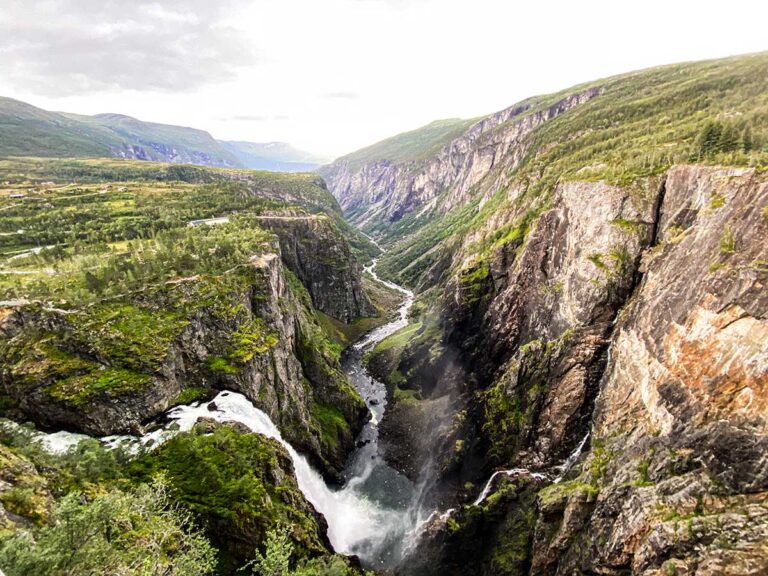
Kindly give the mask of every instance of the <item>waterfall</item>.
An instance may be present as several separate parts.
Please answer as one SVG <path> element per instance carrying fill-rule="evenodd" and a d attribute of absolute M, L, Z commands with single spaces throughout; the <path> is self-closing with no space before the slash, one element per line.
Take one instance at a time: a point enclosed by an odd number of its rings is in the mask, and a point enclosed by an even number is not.
<path fill-rule="evenodd" d="M 66 431 L 60 431 L 52 433 L 47 433 L 28 428 L 11 420 L 5 419 L 0 419 L 0 428 L 17 435 L 25 437 L 27 441 L 38 443 L 46 451 L 52 454 L 59 455 L 66 453 L 69 449 L 75 446 L 81 441 L 91 437 L 84 434 L 74 433 Z"/>
<path fill-rule="evenodd" d="M 524 468 L 512 468 L 514 469 L 496 471 L 489 478 L 480 494 L 472 504 L 472 505 L 476 506 L 482 503 L 488 496 L 492 488 L 492 484 L 496 477 L 502 474 L 509 476 L 525 474 L 529 475 L 533 478 L 543 480 L 548 478 L 544 473 L 532 472 Z"/>
<path fill-rule="evenodd" d="M 393 567 L 416 540 L 425 520 L 420 500 L 423 486 L 415 487 L 409 480 L 387 465 L 378 450 L 378 424 L 383 416 L 386 405 L 386 390 L 384 385 L 371 377 L 362 366 L 363 353 L 385 338 L 407 325 L 409 310 L 415 298 L 412 292 L 393 283 L 380 279 L 375 272 L 376 260 L 364 269 L 376 280 L 405 296 L 396 319 L 370 332 L 352 346 L 344 362 L 344 369 L 354 387 L 366 401 L 372 416 L 358 438 L 359 447 L 351 456 L 343 474 L 346 481 L 341 489 L 330 488 L 319 473 L 286 441 L 268 415 L 257 408 L 242 394 L 228 391 L 220 392 L 211 403 L 194 403 L 173 408 L 165 414 L 168 422 L 165 426 L 140 437 L 119 435 L 100 438 L 109 447 L 121 447 L 130 453 L 137 453 L 143 448 L 153 449 L 182 431 L 189 431 L 200 417 L 212 418 L 220 422 L 240 422 L 252 431 L 277 440 L 290 454 L 299 488 L 306 498 L 326 519 L 328 526 L 328 537 L 335 551 L 344 554 L 355 554 L 369 567 Z M 49 452 L 62 453 L 88 436 L 63 432 L 51 434 L 29 431 L 30 438 L 41 443 Z M 11 422 L 0 421 L 0 425 L 22 427 Z"/>
<path fill-rule="evenodd" d="M 210 411 L 207 404 L 176 407 L 168 413 L 167 417 L 177 423 L 179 432 L 189 430 L 200 417 L 209 417 L 221 422 L 240 422 L 251 430 L 280 442 L 290 455 L 299 487 L 307 499 L 328 521 L 328 537 L 337 552 L 348 554 L 358 553 L 361 548 L 373 545 L 384 536 L 387 527 L 399 522 L 400 514 L 377 507 L 375 503 L 356 492 L 349 484 L 343 489 L 335 491 L 328 487 L 320 474 L 312 468 L 305 457 L 297 452 L 282 436 L 277 427 L 266 414 L 257 408 L 242 394 L 224 391 L 218 394 L 213 401 L 217 409 Z"/>
<path fill-rule="evenodd" d="M 588 431 L 574 450 L 561 465 L 555 467 L 561 472 L 553 482 L 554 483 L 559 483 L 563 479 L 565 475 L 575 463 L 581 455 L 586 444 L 590 436 L 590 432 Z"/>

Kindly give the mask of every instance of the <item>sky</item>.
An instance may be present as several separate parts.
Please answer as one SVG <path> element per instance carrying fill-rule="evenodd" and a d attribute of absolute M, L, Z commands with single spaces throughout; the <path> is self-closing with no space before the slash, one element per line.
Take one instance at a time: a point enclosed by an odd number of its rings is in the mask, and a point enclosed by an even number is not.
<path fill-rule="evenodd" d="M 650 66 L 768 50 L 768 3 L 761 0 L 642 0 L 541 0 L 525 2 L 491 0 L 44 0 L 0 0 L 0 93 L 46 109 L 88 114 L 118 112 L 145 120 L 206 129 L 219 139 L 283 142 L 331 158 L 440 118 L 471 118 L 500 110 L 530 96 L 564 89 L 571 85 Z"/>

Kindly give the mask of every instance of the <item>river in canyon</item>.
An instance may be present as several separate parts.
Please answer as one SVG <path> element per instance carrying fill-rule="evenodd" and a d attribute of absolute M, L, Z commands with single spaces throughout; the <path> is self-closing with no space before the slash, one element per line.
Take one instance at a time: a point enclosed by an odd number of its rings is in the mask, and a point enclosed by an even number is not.
<path fill-rule="evenodd" d="M 388 465 L 381 454 L 378 440 L 379 426 L 387 406 L 385 385 L 369 375 L 363 364 L 364 354 L 385 338 L 406 326 L 408 313 L 414 299 L 411 291 L 381 279 L 375 274 L 376 260 L 365 269 L 376 280 L 403 295 L 403 300 L 394 319 L 368 333 L 345 352 L 342 364 L 351 384 L 357 389 L 371 411 L 371 417 L 357 439 L 357 448 L 350 456 L 343 474 L 344 485 L 340 488 L 327 485 L 322 476 L 281 435 L 280 431 L 265 413 L 257 408 L 242 394 L 223 390 L 213 400 L 213 404 L 204 401 L 176 407 L 165 414 L 166 425 L 140 438 L 129 436 L 114 436 L 101 439 L 106 445 L 121 445 L 128 450 L 136 450 L 143 445 L 156 446 L 179 432 L 191 429 L 200 417 L 213 418 L 221 422 L 234 421 L 242 423 L 253 431 L 278 440 L 291 455 L 299 488 L 310 503 L 325 517 L 328 524 L 328 537 L 337 553 L 359 556 L 365 567 L 382 569 L 395 566 L 417 539 L 420 528 L 434 511 L 421 508 L 420 487 Z M 52 452 L 63 452 L 87 436 L 65 432 L 51 434 L 37 433 L 33 436 Z"/>

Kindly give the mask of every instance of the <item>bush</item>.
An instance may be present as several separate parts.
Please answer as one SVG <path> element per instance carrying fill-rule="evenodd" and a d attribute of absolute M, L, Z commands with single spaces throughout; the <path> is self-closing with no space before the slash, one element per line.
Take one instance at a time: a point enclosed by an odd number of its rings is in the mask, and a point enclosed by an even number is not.
<path fill-rule="evenodd" d="M 359 576 L 360 572 L 349 565 L 343 557 L 337 555 L 321 557 L 298 563 L 294 570 L 289 569 L 294 550 L 294 546 L 288 529 L 284 527 L 271 530 L 268 534 L 264 555 L 257 551 L 255 560 L 250 565 L 255 576 Z"/>
<path fill-rule="evenodd" d="M 66 575 L 91 576 L 106 574 L 129 574 L 137 576 L 200 576 L 211 573 L 215 564 L 214 551 L 206 539 L 191 525 L 189 515 L 170 503 L 165 482 L 159 479 L 149 485 L 141 485 L 135 492 L 109 491 L 90 501 L 77 491 L 64 497 L 54 508 L 52 523 L 31 532 L 20 531 L 4 537 L 0 543 L 0 562 L 9 576 L 51 576 Z"/>

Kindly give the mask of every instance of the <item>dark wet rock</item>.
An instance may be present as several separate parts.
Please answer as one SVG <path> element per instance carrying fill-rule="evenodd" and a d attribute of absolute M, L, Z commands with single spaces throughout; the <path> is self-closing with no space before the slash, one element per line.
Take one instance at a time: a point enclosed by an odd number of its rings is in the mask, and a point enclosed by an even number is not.
<path fill-rule="evenodd" d="M 363 316 L 375 316 L 377 312 L 363 290 L 361 280 L 362 269 L 352 254 L 348 244 L 331 220 L 327 216 L 288 212 L 259 217 L 259 224 L 277 234 L 280 243 L 282 259 L 287 267 L 298 277 L 308 290 L 315 308 L 346 323 Z"/>

